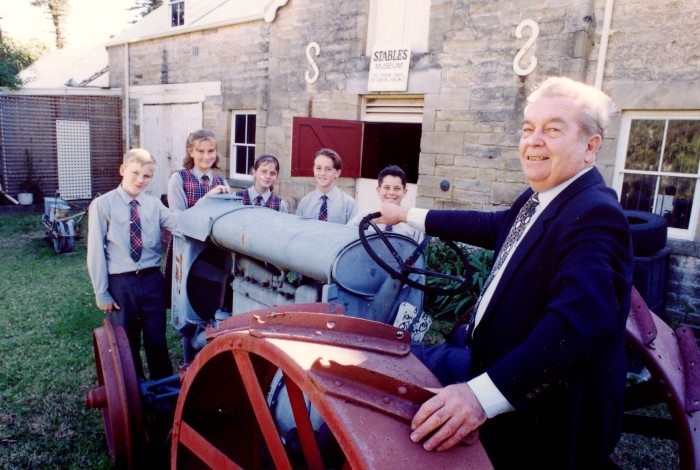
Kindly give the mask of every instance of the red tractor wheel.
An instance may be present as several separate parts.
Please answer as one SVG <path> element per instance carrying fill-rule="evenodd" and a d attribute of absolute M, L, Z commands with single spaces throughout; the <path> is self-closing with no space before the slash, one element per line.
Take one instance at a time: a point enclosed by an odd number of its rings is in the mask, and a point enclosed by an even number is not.
<path fill-rule="evenodd" d="M 85 397 L 86 407 L 101 409 L 104 421 L 107 443 L 116 468 L 133 468 L 144 436 L 140 396 L 135 370 L 127 337 L 122 327 L 112 325 L 111 321 L 105 320 L 103 327 L 93 330 L 93 342 L 98 386 L 87 393 Z"/>
<path fill-rule="evenodd" d="M 428 452 L 409 439 L 411 419 L 422 402 L 432 395 L 427 387 L 440 387 L 439 381 L 410 353 L 408 333 L 385 324 L 345 316 L 317 313 L 329 308 L 327 304 L 309 304 L 307 311 L 291 311 L 282 306 L 276 309 L 237 315 L 223 322 L 217 330 L 208 329 L 208 343 L 198 354 L 183 379 L 172 430 L 171 468 L 327 468 L 331 458 L 336 468 L 492 468 L 481 444 L 459 445 L 446 452 Z M 298 449 L 293 453 L 280 435 L 280 425 L 271 409 L 269 395 L 273 378 L 279 369 L 282 373 L 296 429 Z M 324 423 L 321 431 L 309 416 L 312 407 Z"/>

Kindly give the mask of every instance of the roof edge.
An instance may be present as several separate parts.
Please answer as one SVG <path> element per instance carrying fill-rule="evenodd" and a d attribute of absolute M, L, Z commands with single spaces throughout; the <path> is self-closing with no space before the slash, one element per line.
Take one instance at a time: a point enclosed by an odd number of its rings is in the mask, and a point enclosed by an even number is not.
<path fill-rule="evenodd" d="M 133 38 L 121 40 L 109 41 L 103 44 L 107 48 L 121 45 L 130 44 L 179 35 L 202 31 L 251 22 L 265 20 L 265 13 L 258 15 L 253 15 L 233 20 L 229 20 L 198 26 L 183 27 L 165 32 L 141 36 L 137 38 Z"/>
<path fill-rule="evenodd" d="M 57 87 L 55 88 L 29 88 L 17 90 L 12 90 L 5 88 L 0 88 L 0 95 L 5 96 L 19 95 L 24 96 L 92 96 L 116 96 L 120 97 L 124 94 L 122 88 L 100 88 L 78 87 Z"/>

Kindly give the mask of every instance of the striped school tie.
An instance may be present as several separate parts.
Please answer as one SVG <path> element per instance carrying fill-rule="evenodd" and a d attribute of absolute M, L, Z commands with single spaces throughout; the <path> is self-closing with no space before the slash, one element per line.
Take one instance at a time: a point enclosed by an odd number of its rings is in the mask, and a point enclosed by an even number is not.
<path fill-rule="evenodd" d="M 141 258 L 143 242 L 142 242 L 140 217 L 138 210 L 138 203 L 136 199 L 132 199 L 131 203 L 130 238 L 130 254 L 133 261 L 138 262 Z"/>
<path fill-rule="evenodd" d="M 496 274 L 500 269 L 511 250 L 522 235 L 536 209 L 537 205 L 539 204 L 538 193 L 533 193 L 531 196 L 521 208 L 500 251 L 486 280 L 481 291 L 481 294 L 473 308 L 472 312 L 472 316 L 465 332 L 465 342 L 470 347 L 475 325 L 475 318 L 484 293 L 491 283 Z"/>
<path fill-rule="evenodd" d="M 324 195 L 321 196 L 322 202 L 318 219 L 322 221 L 327 221 L 328 219 L 328 213 L 327 202 L 328 196 Z"/>

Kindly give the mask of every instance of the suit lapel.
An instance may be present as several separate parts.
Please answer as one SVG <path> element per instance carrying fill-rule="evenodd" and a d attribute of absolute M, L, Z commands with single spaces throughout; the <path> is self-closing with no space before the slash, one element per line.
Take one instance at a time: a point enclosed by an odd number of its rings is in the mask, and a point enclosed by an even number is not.
<path fill-rule="evenodd" d="M 569 185 L 552 201 L 538 217 L 528 231 L 523 237 L 508 263 L 504 268 L 499 281 L 494 291 L 492 298 L 483 315 L 479 325 L 488 317 L 495 304 L 494 300 L 500 297 L 520 264 L 537 245 L 542 239 L 546 228 L 559 213 L 566 202 L 591 186 L 604 183 L 601 173 L 594 167 Z M 529 189 L 518 198 L 524 202 L 513 207 L 515 214 L 532 193 Z"/>

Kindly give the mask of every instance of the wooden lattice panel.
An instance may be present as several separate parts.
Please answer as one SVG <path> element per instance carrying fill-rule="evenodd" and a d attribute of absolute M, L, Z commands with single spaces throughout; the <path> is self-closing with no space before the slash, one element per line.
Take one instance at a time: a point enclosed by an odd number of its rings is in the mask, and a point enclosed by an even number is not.
<path fill-rule="evenodd" d="M 59 187 L 61 197 L 65 199 L 79 199 L 91 197 L 90 125 L 88 121 L 78 121 L 56 120 Z"/>

